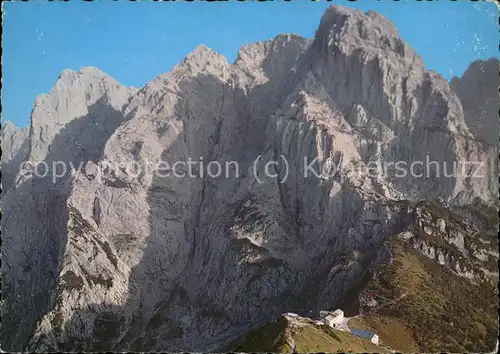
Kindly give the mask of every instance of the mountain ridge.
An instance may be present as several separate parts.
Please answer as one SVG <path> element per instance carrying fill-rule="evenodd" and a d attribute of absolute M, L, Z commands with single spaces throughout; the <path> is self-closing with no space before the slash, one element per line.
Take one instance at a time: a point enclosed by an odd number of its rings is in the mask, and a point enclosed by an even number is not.
<path fill-rule="evenodd" d="M 80 74 L 66 70 L 55 89 L 34 106 L 30 136 L 29 160 L 83 162 L 82 169 L 60 177 L 55 183 L 22 170 L 15 186 L 2 199 L 3 279 L 7 279 L 3 312 L 7 314 L 2 330 L 2 348 L 10 350 L 205 350 L 229 342 L 255 325 L 286 311 L 313 311 L 342 304 L 352 283 L 364 272 L 371 248 L 381 246 L 388 237 L 399 233 L 408 215 L 405 207 L 391 201 L 409 199 L 413 202 L 440 198 L 459 208 L 476 200 L 491 206 L 498 196 L 494 179 L 475 181 L 461 175 L 449 180 L 383 177 L 369 178 L 359 175 L 356 167 L 396 160 L 423 160 L 427 152 L 439 162 L 471 157 L 487 161 L 487 176 L 496 174 L 495 149 L 475 141 L 467 126 L 459 98 L 444 79 L 424 69 L 417 56 L 395 35 L 394 29 L 379 15 L 333 6 L 326 11 L 313 41 L 293 36 L 284 36 L 244 47 L 234 64 L 202 45 L 171 71 L 154 79 L 138 90 L 125 87 L 90 67 Z M 242 174 L 236 178 L 219 179 L 210 177 L 182 178 L 127 174 L 112 162 L 131 161 L 183 161 L 188 157 L 220 162 L 238 161 Z M 280 182 L 267 178 L 257 183 L 251 167 L 257 155 L 265 164 L 282 155 L 291 163 L 287 179 L 283 167 L 275 170 Z M 327 170 L 329 161 L 341 167 L 343 174 L 306 178 L 300 174 L 304 157 L 317 160 L 316 167 Z M 98 176 L 97 171 L 101 162 L 111 162 Z M 256 175 L 266 177 L 261 164 Z"/>

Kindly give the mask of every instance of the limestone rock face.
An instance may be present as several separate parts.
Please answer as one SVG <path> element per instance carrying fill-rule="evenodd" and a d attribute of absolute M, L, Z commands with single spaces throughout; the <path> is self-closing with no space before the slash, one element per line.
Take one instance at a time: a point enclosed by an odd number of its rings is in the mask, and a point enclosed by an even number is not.
<path fill-rule="evenodd" d="M 82 127 L 74 127 L 72 133 L 84 133 L 76 130 L 91 131 L 106 126 L 113 117 L 105 117 L 108 112 L 99 112 L 97 108 L 106 107 L 113 110 L 120 111 L 135 90 L 124 86 L 94 67 L 84 67 L 78 72 L 70 70 L 64 70 L 51 91 L 47 94 L 40 95 L 35 102 L 32 114 L 30 141 L 30 152 L 29 159 L 34 162 L 43 160 L 63 142 L 53 140 L 60 135 L 64 135 L 70 124 L 76 120 L 80 121 Z M 84 150 L 88 147 L 79 146 L 83 139 L 75 137 L 66 143 L 76 145 L 75 148 Z"/>
<path fill-rule="evenodd" d="M 2 196 L 2 279 L 7 290 L 3 303 L 6 322 L 2 327 L 2 343 L 5 348 L 27 342 L 40 316 L 53 306 L 57 292 L 55 287 L 63 261 L 68 239 L 68 226 L 71 221 L 68 206 L 68 200 L 75 172 L 84 161 L 99 159 L 106 141 L 127 116 L 120 110 L 135 90 L 126 88 L 95 68 L 83 68 L 77 73 L 69 70 L 65 70 L 50 93 L 39 97 L 33 110 L 26 160 L 32 164 L 26 164 L 16 176 L 15 187 Z M 36 165 L 40 160 L 45 163 Z"/>
<path fill-rule="evenodd" d="M 9 190 L 14 184 L 15 178 L 18 173 L 22 163 L 27 159 L 28 151 L 28 136 L 29 132 L 28 128 L 18 128 L 11 122 L 7 120 L 2 127 L 1 133 L 2 155 L 1 161 L 2 183 L 2 190 L 5 191 Z"/>
<path fill-rule="evenodd" d="M 440 197 L 453 204 L 461 205 L 475 199 L 487 204 L 495 200 L 494 154 L 477 141 L 465 122 L 461 102 L 443 78 L 424 69 L 421 59 L 400 39 L 391 23 L 374 12 L 365 13 L 336 6 L 327 9 L 313 41 L 289 34 L 242 47 L 234 64 L 205 46 L 199 46 L 170 72 L 154 79 L 139 90 L 127 88 L 93 68 L 64 72 L 52 92 L 37 99 L 32 116 L 29 160 L 70 161 L 77 166 L 60 178 L 40 177 L 26 170 L 19 179 L 17 188 L 3 198 L 2 254 L 8 266 L 2 268 L 7 288 L 3 304 L 2 347 L 11 350 L 132 350 L 139 351 L 214 350 L 258 324 L 286 311 L 307 312 L 337 306 L 360 278 L 366 251 L 383 244 L 385 238 L 405 230 L 410 210 L 392 199 L 416 201 Z M 474 158 L 488 161 L 487 177 L 474 184 L 467 175 L 450 178 L 396 177 L 392 174 L 365 174 L 370 162 L 425 160 L 425 153 L 440 162 Z M 223 170 L 214 177 L 207 163 L 215 161 Z M 162 166 L 163 174 L 150 168 Z"/>
<path fill-rule="evenodd" d="M 498 92 L 499 82 L 499 61 L 495 57 L 485 61 L 478 60 L 470 64 L 469 68 L 465 72 L 461 78 L 455 77 L 451 80 L 451 85 L 462 102 L 466 122 L 477 139 L 491 145 L 498 146 L 499 134 L 498 104 L 499 100 Z"/>
<path fill-rule="evenodd" d="M 437 203 L 421 202 L 416 206 L 412 216 L 413 225 L 410 229 L 413 235 L 409 238 L 410 244 L 415 248 L 420 250 L 424 255 L 451 269 L 457 274 L 473 280 L 496 279 L 492 281 L 495 285 L 498 278 L 498 251 L 492 242 L 496 237 L 491 234 L 492 226 L 482 230 L 473 223 L 465 223 L 447 209 Z"/>
<path fill-rule="evenodd" d="M 435 168 L 415 168 L 414 177 L 410 172 L 406 178 L 397 178 L 388 171 L 395 187 L 407 194 L 410 190 L 417 195 L 433 198 L 441 197 L 461 203 L 471 201 L 475 196 L 492 201 L 497 192 L 491 179 L 471 177 L 471 162 L 482 162 L 481 175 L 492 176 L 498 171 L 493 151 L 476 140 L 465 123 L 461 102 L 442 76 L 424 69 L 422 61 L 398 36 L 393 26 L 374 11 L 365 14 L 352 9 L 331 7 L 324 14 L 310 52 L 312 64 L 308 64 L 306 70 L 311 70 L 314 76 L 321 80 L 326 90 L 346 115 L 350 113 L 356 105 L 361 105 L 366 112 L 377 119 L 393 132 L 394 137 L 389 144 L 382 145 L 379 154 L 384 161 L 406 161 L 408 165 L 415 161 L 438 161 L 441 167 L 439 175 Z M 445 163 L 450 177 L 442 177 Z M 371 145 L 370 138 L 362 144 Z M 418 177 L 422 172 L 427 178 Z M 453 173 L 455 164 L 458 172 Z"/>

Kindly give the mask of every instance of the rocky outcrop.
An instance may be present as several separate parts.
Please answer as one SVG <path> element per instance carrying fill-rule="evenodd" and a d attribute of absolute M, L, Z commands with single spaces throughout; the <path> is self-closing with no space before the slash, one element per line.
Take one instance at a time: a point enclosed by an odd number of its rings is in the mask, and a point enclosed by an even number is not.
<path fill-rule="evenodd" d="M 416 249 L 426 256 L 434 260 L 441 265 L 445 266 L 458 275 L 476 281 L 490 280 L 494 286 L 498 280 L 498 251 L 496 246 L 493 242 L 496 236 L 482 232 L 472 224 L 466 221 L 439 203 L 426 201 L 418 203 L 412 214 L 412 221 L 407 231 L 401 235 L 406 240 Z"/>
<path fill-rule="evenodd" d="M 371 162 L 424 160 L 426 152 L 437 162 L 474 158 L 488 160 L 486 176 L 492 176 L 493 156 L 476 140 L 465 122 L 460 101 L 443 78 L 425 70 L 419 57 L 399 38 L 392 24 L 374 12 L 365 13 L 341 7 L 330 7 L 324 15 L 313 42 L 291 34 L 243 47 L 234 64 L 205 46 L 199 46 L 169 73 L 159 76 L 139 90 L 127 88 L 93 68 L 64 72 L 52 92 L 38 99 L 32 116 L 29 157 L 31 161 L 45 160 L 54 172 L 53 161 L 70 161 L 77 167 L 54 181 L 23 170 L 16 190 L 5 197 L 2 224 L 4 271 L 7 288 L 3 310 L 8 315 L 2 324 L 3 348 L 15 350 L 131 350 L 140 351 L 213 350 L 230 341 L 257 323 L 264 322 L 286 311 L 306 312 L 337 306 L 365 271 L 368 254 L 389 236 L 402 232 L 409 219 L 408 206 L 392 199 L 431 199 L 438 196 L 459 205 L 475 198 L 488 204 L 496 197 L 493 177 L 473 184 L 469 177 L 436 178 L 398 177 L 393 174 L 365 174 Z M 208 163 L 214 161 L 224 170 L 215 178 L 210 172 Z M 163 164 L 163 175 L 149 168 Z"/>
<path fill-rule="evenodd" d="M 332 7 L 324 14 L 312 47 L 312 62 L 309 66 L 316 77 L 321 78 L 326 89 L 346 116 L 359 104 L 371 115 L 376 118 L 394 133 L 394 138 L 377 154 L 386 162 L 404 161 L 409 165 L 416 161 L 437 161 L 442 168 L 439 173 L 433 168 L 418 168 L 403 178 L 397 177 L 394 169 L 388 171 L 389 178 L 398 190 L 432 199 L 440 197 L 462 203 L 471 201 L 474 194 L 492 202 L 496 193 L 496 188 L 488 178 L 470 178 L 470 165 L 449 177 L 444 177 L 443 166 L 447 165 L 450 173 L 454 164 L 460 165 L 464 162 L 479 161 L 484 163 L 482 170 L 485 176 L 494 175 L 497 169 L 493 152 L 474 140 L 464 120 L 460 101 L 443 77 L 433 72 L 425 70 L 419 56 L 401 40 L 392 24 L 375 12 L 362 13 L 351 9 Z M 364 136 L 362 144 L 373 145 L 372 140 Z M 426 177 L 419 176 L 422 171 Z"/>
<path fill-rule="evenodd" d="M 491 58 L 485 61 L 479 60 L 472 62 L 461 78 L 455 76 L 451 81 L 451 86 L 457 94 L 463 106 L 465 119 L 476 139 L 490 145 L 498 146 L 499 135 L 498 133 L 500 129 L 498 115 L 499 103 L 499 61 L 495 58 Z"/>
<path fill-rule="evenodd" d="M 59 280 L 64 282 L 60 276 L 69 237 L 69 224 L 71 220 L 68 205 L 68 200 L 75 173 L 83 162 L 101 157 L 104 143 L 126 117 L 120 109 L 128 100 L 121 93 L 134 91 L 123 87 L 95 68 L 83 68 L 80 72 L 64 71 L 51 92 L 38 98 L 33 109 L 28 148 L 27 161 L 33 164 L 25 164 L 16 177 L 16 188 L 2 196 L 2 284 L 7 290 L 3 299 L 2 348 L 17 348 L 20 343 L 27 343 L 40 317 L 55 305 L 56 298 L 56 285 Z M 42 164 L 34 164 L 42 159 Z"/>
<path fill-rule="evenodd" d="M 357 301 L 352 301 L 364 318 L 369 318 L 374 326 L 381 323 L 399 322 L 410 328 L 410 332 L 421 352 L 432 352 L 440 350 L 452 352 L 473 352 L 490 351 L 496 347 L 498 329 L 498 272 L 495 277 L 488 273 L 490 269 L 498 270 L 498 246 L 493 248 L 488 238 L 471 232 L 473 228 L 456 218 L 447 210 L 429 202 L 420 202 L 414 209 L 414 218 L 406 231 L 388 238 L 386 242 L 387 248 L 391 255 L 391 260 L 376 268 L 371 276 L 366 277 L 358 292 Z M 397 338 L 401 344 L 398 327 L 392 326 L 382 332 L 392 340 Z M 486 254 L 492 257 L 491 262 L 487 262 Z M 478 324 L 471 328 L 470 323 Z"/>
<path fill-rule="evenodd" d="M 60 158 L 66 160 L 74 156 L 80 155 L 87 159 L 100 158 L 99 152 L 92 151 L 92 146 L 81 146 L 85 142 L 95 142 L 98 134 L 106 134 L 106 130 L 114 130 L 118 124 L 117 119 L 123 119 L 121 115 L 114 117 L 109 114 L 109 110 L 120 111 L 128 101 L 131 95 L 135 90 L 124 86 L 94 67 L 84 67 L 78 72 L 70 70 L 64 70 L 52 89 L 49 93 L 40 95 L 35 102 L 31 117 L 30 148 L 29 160 L 35 162 L 45 160 L 51 152 L 58 154 Z M 56 150 L 67 146 L 72 144 L 75 150 L 65 156 Z M 89 132 L 94 135 L 90 137 L 82 134 Z M 99 111 L 99 109 L 109 109 L 106 111 Z M 61 141 L 63 136 L 66 141 Z M 70 123 L 75 124 L 74 128 Z"/>
<path fill-rule="evenodd" d="M 23 162 L 26 161 L 28 153 L 28 138 L 29 130 L 26 128 L 17 128 L 14 124 L 8 121 L 3 124 L 1 132 L 2 156 L 1 161 L 2 183 L 2 190 L 5 192 L 14 186 L 15 179 L 20 169 Z"/>

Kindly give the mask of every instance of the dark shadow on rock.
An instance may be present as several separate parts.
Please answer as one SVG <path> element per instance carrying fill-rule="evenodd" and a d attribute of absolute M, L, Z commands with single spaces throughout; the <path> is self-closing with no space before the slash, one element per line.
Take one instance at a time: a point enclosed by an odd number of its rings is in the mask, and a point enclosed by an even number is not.
<path fill-rule="evenodd" d="M 27 137 L 23 142 L 13 158 L 7 162 L 2 161 L 1 166 L 1 173 L 2 193 L 5 193 L 14 187 L 15 179 L 23 162 L 27 160 L 29 141 Z"/>
<path fill-rule="evenodd" d="M 342 241 L 332 236 L 347 234 L 348 225 L 354 222 L 358 216 L 345 208 L 345 225 L 325 224 L 326 231 L 332 239 L 310 267 L 297 269 L 290 264 L 285 253 L 276 256 L 265 247 L 258 247 L 245 239 L 238 239 L 231 230 L 232 226 L 250 227 L 256 223 L 263 227 L 274 223 L 290 233 L 291 248 L 300 247 L 313 227 L 305 222 L 297 222 L 297 203 L 293 194 L 282 188 L 282 209 L 267 215 L 245 207 L 245 202 L 256 197 L 263 198 L 259 191 L 240 192 L 241 183 L 248 175 L 239 178 L 218 180 L 206 176 L 202 178 L 154 177 L 148 192 L 150 230 L 142 258 L 133 268 L 129 280 L 127 306 L 106 305 L 99 310 L 99 303 L 75 311 L 71 319 L 59 330 L 59 351 L 120 351 L 124 350 L 145 351 L 215 350 L 217 345 L 231 341 L 254 326 L 270 321 L 286 311 L 293 311 L 304 314 L 337 305 L 344 299 L 350 286 L 347 281 L 362 273 L 362 269 L 353 272 L 339 270 L 346 274 L 335 281 L 327 278 L 332 266 L 344 261 L 337 251 Z M 208 112 L 188 112 L 189 100 L 181 100 L 175 108 L 176 116 L 182 117 L 185 129 L 182 136 L 162 153 L 161 160 L 168 161 L 203 156 L 205 161 L 238 161 L 243 172 L 257 156 L 253 154 L 277 147 L 274 142 L 264 140 L 263 124 L 252 124 L 248 98 L 244 92 L 227 85 L 214 76 L 201 75 L 180 85 L 183 92 L 209 92 L 216 86 L 217 97 L 210 97 L 216 104 Z M 78 333 L 80 318 L 92 318 L 96 315 L 92 339 L 69 337 L 69 333 Z M 204 134 L 196 130 L 204 119 L 214 119 L 214 125 Z M 247 150 L 242 150 L 241 146 L 250 146 L 256 136 L 260 141 Z M 235 114 L 241 119 L 224 119 L 225 114 Z M 337 297 L 320 296 L 319 292 L 334 293 Z M 246 253 L 259 260 L 251 262 L 245 259 Z M 293 180 L 287 189 L 292 191 L 298 182 Z M 346 189 L 345 194 L 355 197 L 355 193 Z M 175 234 L 176 238 L 168 240 L 161 239 Z M 306 188 L 311 182 L 304 182 L 301 188 Z M 340 203 L 340 199 L 333 199 L 330 203 Z M 241 296 L 234 292 L 235 288 L 241 290 Z M 305 213 L 305 208 L 299 209 L 298 214 Z M 269 91 L 262 88 L 262 94 Z"/>
<path fill-rule="evenodd" d="M 106 99 L 103 98 L 88 108 L 88 115 L 72 120 L 55 136 L 45 160 L 49 168 L 45 177 L 33 177 L 20 184 L 17 189 L 11 191 L 3 200 L 4 214 L 2 218 L 2 281 L 2 320 L 0 332 L 2 350 L 20 351 L 25 348 L 38 320 L 53 307 L 55 299 L 55 287 L 66 246 L 67 236 L 68 208 L 66 204 L 70 191 L 71 177 L 69 167 L 65 176 L 52 180 L 53 162 L 62 161 L 67 165 L 71 161 L 76 168 L 80 162 L 99 159 L 102 154 L 104 145 L 111 135 L 124 120 L 123 115 L 108 105 Z M 16 244 L 21 250 L 9 249 L 10 244 Z M 12 243 L 5 240 L 14 238 L 23 239 Z M 45 173 L 43 166 L 40 170 L 40 176 Z"/>
<path fill-rule="evenodd" d="M 370 220 L 363 224 L 361 237 L 364 241 L 350 246 L 345 245 L 350 226 L 360 220 L 365 200 L 352 188 L 346 185 L 335 197 L 323 197 L 317 210 L 311 211 L 307 203 L 308 191 L 326 192 L 331 185 L 322 185 L 318 179 L 304 181 L 296 177 L 279 188 L 280 204 L 278 210 L 267 209 L 264 213 L 252 206 L 253 199 L 263 198 L 263 192 L 251 187 L 242 191 L 242 184 L 248 175 L 241 178 L 220 180 L 205 177 L 183 179 L 154 177 L 148 191 L 149 221 L 150 228 L 141 260 L 133 268 L 129 278 L 127 303 L 123 306 L 94 304 L 75 310 L 71 319 L 59 328 L 53 328 L 59 341 L 58 347 L 48 349 L 68 351 L 147 351 L 214 350 L 214 345 L 230 341 L 236 336 L 287 311 L 308 315 L 349 302 L 370 275 L 370 267 L 383 251 L 379 239 L 359 246 L 371 237 L 378 221 Z M 271 94 L 283 80 L 281 76 L 257 87 L 247 95 L 244 91 L 225 84 L 213 76 L 202 75 L 180 84 L 183 92 L 195 91 L 208 102 L 215 103 L 207 112 L 189 109 L 198 106 L 189 99 L 181 99 L 173 111 L 184 123 L 183 135 L 160 155 L 165 162 L 188 157 L 196 159 L 203 155 L 205 161 L 239 161 L 243 172 L 258 154 L 269 149 L 281 152 L 279 143 L 266 140 L 265 128 L 270 128 L 268 120 L 270 114 L 281 106 L 283 97 Z M 316 247 L 317 254 L 309 257 L 310 265 L 295 267 L 283 249 L 272 249 L 244 237 L 238 238 L 232 230 L 233 225 L 243 229 L 258 226 L 263 233 L 270 232 L 269 225 L 277 226 L 290 243 L 291 249 L 305 248 L 309 237 L 326 234 L 323 248 Z M 82 319 L 91 318 L 96 317 L 92 324 L 93 338 L 76 337 Z M 91 146 L 82 146 L 89 159 L 100 158 L 101 150 L 93 151 Z M 285 89 L 291 89 L 302 77 L 298 74 L 291 74 Z M 402 224 L 396 223 L 386 234 L 392 234 L 403 228 L 407 215 L 401 215 Z M 200 130 L 200 123 L 207 119 L 215 124 Z M 361 256 L 353 262 L 354 256 L 344 250 L 361 252 Z M 272 72 L 272 61 L 264 64 L 264 71 Z M 224 114 L 235 114 L 239 119 L 225 119 Z M 339 217 L 334 221 L 327 215 L 335 211 Z M 138 143 L 134 147 L 136 154 L 143 147 Z M 70 134 L 60 146 L 72 140 Z M 64 249 L 64 241 L 54 249 Z M 61 215 L 68 212 L 60 206 Z M 52 262 L 52 269 L 60 263 Z M 170 234 L 175 238 L 164 240 Z M 209 97 L 215 88 L 216 95 Z"/>
<path fill-rule="evenodd" d="M 210 304 L 210 299 L 203 299 L 184 283 L 187 277 L 192 282 L 197 282 L 192 260 L 199 257 L 204 246 L 199 236 L 201 207 L 214 191 L 209 180 L 199 177 L 160 177 L 156 175 L 148 189 L 149 217 L 150 228 L 142 258 L 132 269 L 129 280 L 127 305 L 121 306 L 105 306 L 106 311 L 98 311 L 96 320 L 93 325 L 94 338 L 68 338 L 63 336 L 77 327 L 80 319 L 96 315 L 96 303 L 77 310 L 61 331 L 59 349 L 66 351 L 80 350 L 85 351 L 120 350 L 148 351 L 155 350 L 177 350 L 197 348 L 196 344 L 189 345 L 190 339 L 180 321 L 179 311 L 190 311 L 202 301 L 207 302 L 206 308 L 200 311 L 221 316 L 221 312 L 216 304 Z M 175 108 L 176 116 L 182 117 L 185 129 L 182 136 L 161 154 L 161 160 L 169 162 L 184 161 L 189 157 L 197 162 L 201 156 L 207 161 L 216 160 L 226 152 L 237 151 L 232 144 L 240 143 L 231 132 L 236 131 L 240 134 L 244 134 L 246 116 L 239 120 L 224 119 L 224 115 L 230 110 L 236 95 L 244 99 L 242 91 L 237 93 L 229 86 L 212 76 L 201 75 L 191 81 L 183 82 L 183 92 L 195 91 L 214 104 L 204 112 L 189 111 L 190 100 L 180 100 Z M 171 254 L 163 252 L 170 244 L 164 239 L 172 229 L 178 230 L 178 237 L 171 241 Z M 212 119 L 215 124 L 207 126 L 208 132 L 197 131 L 204 119 Z M 160 137 L 168 128 L 159 124 L 157 133 Z M 199 176 L 201 171 L 195 166 L 192 171 Z M 206 92 L 216 92 L 217 97 L 212 97 Z M 228 135 L 228 139 L 221 141 L 221 135 Z M 142 146 L 135 144 L 133 148 L 141 150 Z M 230 154 L 224 159 L 233 159 Z M 159 251 L 159 244 L 165 249 Z M 188 261 L 181 266 L 177 263 Z M 238 126 L 226 126 L 234 123 Z"/>

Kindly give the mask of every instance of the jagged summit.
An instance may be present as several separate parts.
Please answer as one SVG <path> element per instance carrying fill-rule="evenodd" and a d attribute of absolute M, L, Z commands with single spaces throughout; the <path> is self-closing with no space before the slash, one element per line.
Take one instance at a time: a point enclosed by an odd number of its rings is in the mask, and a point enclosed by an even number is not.
<path fill-rule="evenodd" d="M 96 104 L 108 105 L 116 111 L 120 111 L 137 89 L 125 86 L 95 67 L 82 67 L 78 72 L 68 69 L 64 70 L 49 93 L 41 95 L 36 99 L 31 116 L 30 157 L 34 161 L 39 161 L 46 156 L 50 145 L 63 126 L 76 119 L 86 117 L 90 111 L 94 111 Z"/>
<path fill-rule="evenodd" d="M 351 54 L 358 50 L 363 50 L 365 54 L 374 55 L 378 54 L 384 57 L 395 55 L 396 56 L 411 61 L 422 61 L 419 57 L 415 55 L 414 51 L 400 38 L 398 33 L 392 22 L 376 12 L 372 11 L 365 12 L 337 5 L 332 5 L 327 9 L 322 17 L 320 24 L 316 33 L 316 44 L 322 46 L 328 46 L 347 54 Z"/>
<path fill-rule="evenodd" d="M 301 43 L 311 41 L 310 39 L 307 39 L 299 35 L 292 33 L 285 33 L 283 34 L 279 34 L 267 40 L 257 41 L 252 43 L 246 44 L 239 49 L 237 56 L 235 60 L 235 64 L 240 60 L 242 60 L 242 56 L 246 56 L 257 48 L 268 49 L 273 45 L 277 47 L 284 46 L 291 42 L 296 42 Z"/>
<path fill-rule="evenodd" d="M 20 128 L 16 127 L 14 123 L 10 121 L 4 121 L 1 130 L 1 138 L 2 154 L 1 158 L 2 188 L 5 191 L 9 190 L 13 185 L 16 176 L 19 171 L 20 164 L 26 159 L 28 148 L 27 140 L 29 132 L 29 127 Z"/>
<path fill-rule="evenodd" d="M 76 81 L 83 85 L 87 82 L 94 81 L 108 80 L 109 81 L 118 84 L 116 80 L 98 68 L 93 66 L 84 66 L 77 71 L 70 69 L 64 69 L 61 74 L 58 78 L 54 87 L 56 88 L 60 85 L 72 85 Z"/>
<path fill-rule="evenodd" d="M 487 70 L 492 70 L 499 69 L 500 62 L 498 58 L 492 57 L 485 60 L 481 59 L 476 60 L 471 63 L 466 71 L 466 72 L 470 70 L 474 72 L 474 71 L 478 71 L 483 73 L 487 73 L 489 71 Z M 457 78 L 456 76 L 453 78 Z"/>
<path fill-rule="evenodd" d="M 379 13 L 370 10 L 366 12 L 339 5 L 331 5 L 326 10 L 321 19 L 318 31 L 321 31 L 326 29 L 333 30 L 337 33 L 344 31 L 353 36 L 364 36 L 371 35 L 368 33 L 364 33 L 363 28 L 365 29 L 372 28 L 374 33 L 371 34 L 383 37 L 398 36 L 398 32 L 392 22 Z"/>
<path fill-rule="evenodd" d="M 499 60 L 495 58 L 491 58 L 487 60 L 477 60 L 470 64 L 462 77 L 453 77 L 450 84 L 461 100 L 464 110 L 465 119 L 468 125 L 475 136 L 482 141 L 488 144 L 497 146 L 499 139 L 499 120 L 497 114 L 498 110 Z"/>
<path fill-rule="evenodd" d="M 204 44 L 199 44 L 193 51 L 189 53 L 183 61 L 187 61 L 196 60 L 202 58 L 203 58 L 224 57 L 222 56 L 224 55 L 220 54 Z"/>
<path fill-rule="evenodd" d="M 12 121 L 8 120 L 6 121 L 4 121 L 2 125 L 2 131 L 12 131 L 16 129 L 18 129 L 14 123 Z"/>
<path fill-rule="evenodd" d="M 57 96 L 67 91 L 74 90 L 87 91 L 98 90 L 103 91 L 113 86 L 122 86 L 119 82 L 98 68 L 93 66 L 84 66 L 77 71 L 70 69 L 64 69 L 56 81 L 49 93 L 39 95 L 35 101 L 34 107 L 41 105 L 43 101 L 51 96 Z M 131 87 L 130 90 L 133 91 L 137 89 Z"/>
<path fill-rule="evenodd" d="M 294 34 L 282 34 L 265 41 L 260 41 L 248 44 L 240 48 L 234 64 L 238 69 L 243 71 L 250 80 L 245 84 L 248 86 L 261 85 L 267 82 L 278 80 L 282 81 L 284 77 L 293 75 L 297 67 L 297 63 L 299 59 L 306 51 L 313 41 Z"/>
<path fill-rule="evenodd" d="M 203 44 L 200 44 L 190 53 L 183 59 L 181 63 L 174 68 L 174 70 L 188 70 L 194 74 L 205 71 L 215 73 L 221 72 L 225 71 L 229 64 L 225 56 L 215 51 Z"/>

